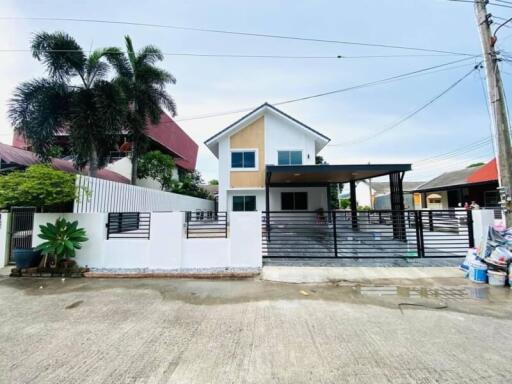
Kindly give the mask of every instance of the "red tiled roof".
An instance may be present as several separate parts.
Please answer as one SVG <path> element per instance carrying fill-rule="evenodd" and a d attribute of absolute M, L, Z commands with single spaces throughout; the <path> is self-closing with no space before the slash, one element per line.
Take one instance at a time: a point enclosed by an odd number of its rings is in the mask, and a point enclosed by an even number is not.
<path fill-rule="evenodd" d="M 174 120 L 165 113 L 162 112 L 159 124 L 154 125 L 150 123 L 147 126 L 147 136 L 154 141 L 171 152 L 176 157 L 175 161 L 176 165 L 187 170 L 192 171 L 195 169 L 197 160 L 198 146 L 181 128 Z M 13 146 L 17 148 L 27 149 L 28 145 L 23 137 L 15 134 L 13 140 Z M 62 136 L 62 131 L 57 135 Z"/>
<path fill-rule="evenodd" d="M 35 164 L 41 163 L 40 159 L 32 152 L 28 151 L 1 143 L 0 144 L 0 160 L 8 164 L 16 165 L 24 167 Z M 89 168 L 87 167 L 81 171 L 76 169 L 71 161 L 60 159 L 52 159 L 52 164 L 54 168 L 70 173 L 76 174 L 80 173 L 87 174 Z M 110 170 L 102 169 L 97 172 L 96 178 L 128 184 L 129 184 L 130 180 L 119 174 Z"/>
<path fill-rule="evenodd" d="M 180 167 L 191 171 L 195 170 L 198 150 L 198 146 L 178 125 L 174 120 L 165 113 L 161 113 L 160 123 L 156 125 L 148 124 L 147 129 L 147 136 L 153 140 L 179 156 L 175 163 Z"/>
<path fill-rule="evenodd" d="M 497 163 L 495 158 L 477 170 L 467 178 L 467 183 L 477 183 L 489 181 L 494 181 L 498 179 Z"/>

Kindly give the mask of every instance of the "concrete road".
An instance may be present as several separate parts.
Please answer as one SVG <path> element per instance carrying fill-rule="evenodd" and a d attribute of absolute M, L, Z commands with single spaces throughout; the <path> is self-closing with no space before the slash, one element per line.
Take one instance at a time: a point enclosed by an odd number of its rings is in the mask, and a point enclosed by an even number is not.
<path fill-rule="evenodd" d="M 461 279 L 401 281 L 399 287 L 388 280 L 383 286 L 339 284 L 316 285 L 275 283 L 256 280 L 236 281 L 129 279 L 26 279 L 4 278 L 0 283 L 0 383 L 11 383 L 275 383 L 506 383 L 512 376 L 512 297 L 508 288 L 496 289 L 474 286 Z"/>

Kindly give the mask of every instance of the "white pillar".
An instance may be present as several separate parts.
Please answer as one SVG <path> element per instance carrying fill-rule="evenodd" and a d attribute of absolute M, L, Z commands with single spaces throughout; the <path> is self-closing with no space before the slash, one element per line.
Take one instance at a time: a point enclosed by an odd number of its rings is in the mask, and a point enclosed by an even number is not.
<path fill-rule="evenodd" d="M 494 211 L 492 210 L 481 209 L 477 209 L 472 211 L 473 225 L 473 229 L 475 244 L 476 247 L 481 243 L 482 239 L 487 236 L 489 226 L 494 225 Z"/>
<path fill-rule="evenodd" d="M 9 244 L 8 233 L 10 214 L 8 213 L 0 213 L 0 266 L 4 266 L 8 265 L 9 259 L 8 261 L 9 255 Z"/>

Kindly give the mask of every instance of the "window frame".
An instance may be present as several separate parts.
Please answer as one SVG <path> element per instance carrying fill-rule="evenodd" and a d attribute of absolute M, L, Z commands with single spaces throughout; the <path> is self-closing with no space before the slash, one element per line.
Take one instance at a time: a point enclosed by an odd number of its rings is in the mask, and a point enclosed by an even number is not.
<path fill-rule="evenodd" d="M 256 148 L 240 148 L 238 149 L 230 149 L 229 164 L 230 171 L 238 172 L 251 171 L 258 171 L 259 169 L 259 158 L 258 149 Z M 235 153 L 244 153 L 246 152 L 252 152 L 254 153 L 255 161 L 254 167 L 233 167 L 232 164 L 232 154 Z"/>
<path fill-rule="evenodd" d="M 291 165 L 304 165 L 304 151 L 301 149 L 278 149 L 277 152 L 277 164 L 280 165 L 284 166 Z M 294 152 L 300 152 L 301 162 L 300 164 L 292 164 L 291 161 L 291 153 Z M 279 164 L 279 153 L 282 152 L 288 152 L 288 164 Z"/>
<path fill-rule="evenodd" d="M 308 198 L 309 200 L 309 195 L 307 191 L 288 191 L 284 192 L 281 192 L 281 210 L 284 211 L 308 211 L 309 203 Z M 304 194 L 305 196 L 306 207 L 304 208 L 297 208 L 296 205 L 296 194 Z M 288 209 L 283 208 L 283 199 L 285 194 L 290 194 L 293 196 L 292 199 L 292 203 L 293 207 L 291 208 L 286 208 Z"/>
<path fill-rule="evenodd" d="M 231 207 L 233 212 L 256 212 L 257 210 L 257 200 L 256 195 L 233 195 L 231 201 L 232 205 Z M 235 201 L 234 203 L 235 198 L 243 198 L 243 210 L 236 210 L 234 209 L 235 205 Z M 254 210 L 246 210 L 246 199 L 249 198 L 254 198 Z"/>

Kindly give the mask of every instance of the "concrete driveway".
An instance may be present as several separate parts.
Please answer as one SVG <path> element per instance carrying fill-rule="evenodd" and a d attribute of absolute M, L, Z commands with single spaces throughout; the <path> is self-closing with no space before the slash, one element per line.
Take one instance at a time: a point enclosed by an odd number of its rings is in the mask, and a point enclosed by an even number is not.
<path fill-rule="evenodd" d="M 400 281 L 400 286 L 387 281 L 386 285 L 316 285 L 275 283 L 257 280 L 233 281 L 130 279 L 27 279 L 4 278 L 0 283 L 0 382 L 9 383 L 352 383 L 505 383 L 512 377 L 512 307 L 509 289 L 491 289 L 472 285 L 461 279 L 450 278 L 425 281 Z"/>

